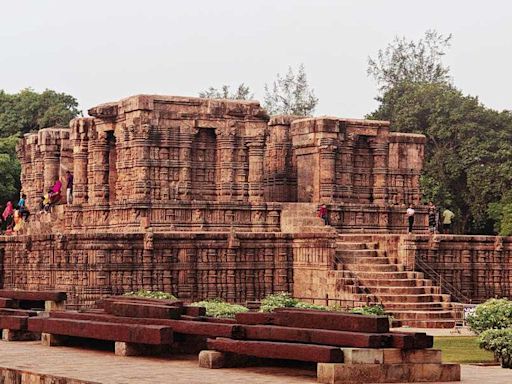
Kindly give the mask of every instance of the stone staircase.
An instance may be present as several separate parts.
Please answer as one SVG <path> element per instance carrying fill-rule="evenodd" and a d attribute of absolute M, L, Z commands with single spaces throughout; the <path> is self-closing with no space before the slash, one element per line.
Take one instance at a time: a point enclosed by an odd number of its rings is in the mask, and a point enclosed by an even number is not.
<path fill-rule="evenodd" d="M 336 232 L 335 228 L 324 224 L 324 222 L 317 214 L 318 204 L 306 203 L 282 203 L 281 220 L 281 231 L 289 233 L 309 233 L 330 232 L 334 233 Z"/>
<path fill-rule="evenodd" d="M 441 293 L 441 287 L 435 285 L 420 272 L 406 271 L 403 264 L 398 263 L 396 259 L 388 256 L 385 250 L 378 249 L 378 244 L 371 242 L 348 242 L 340 238 L 337 242 L 335 261 L 335 268 L 337 272 L 338 286 L 346 292 L 350 292 L 356 300 L 382 303 L 387 312 L 391 314 L 396 321 L 406 326 L 428 328 L 453 328 L 457 320 L 457 313 L 449 295 Z"/>

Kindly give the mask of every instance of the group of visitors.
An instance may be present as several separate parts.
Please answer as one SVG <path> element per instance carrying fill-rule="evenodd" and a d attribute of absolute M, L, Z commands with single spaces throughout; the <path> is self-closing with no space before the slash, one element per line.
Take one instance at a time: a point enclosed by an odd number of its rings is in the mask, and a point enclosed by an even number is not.
<path fill-rule="evenodd" d="M 455 216 L 453 212 L 447 208 L 443 209 L 436 207 L 432 201 L 429 201 L 427 209 L 428 209 L 428 229 L 431 234 L 440 233 L 449 234 L 452 230 L 452 222 Z M 406 216 L 408 220 L 408 233 L 411 234 L 413 230 L 415 211 L 411 203 L 406 211 Z"/>
<path fill-rule="evenodd" d="M 11 201 L 8 201 L 0 218 L 2 232 L 8 234 L 21 230 L 31 214 L 27 206 L 27 197 L 25 193 L 20 192 L 20 197 L 16 209 Z M 58 178 L 53 185 L 41 198 L 40 211 L 44 213 L 50 213 L 53 206 L 60 202 L 63 183 Z M 66 191 L 67 205 L 71 205 L 73 198 L 73 176 L 71 172 L 67 170 L 66 175 Z"/>
<path fill-rule="evenodd" d="M 428 204 L 428 226 L 429 232 L 433 234 L 440 233 L 449 234 L 452 230 L 452 222 L 455 216 L 455 215 L 450 209 L 446 208 L 442 210 L 434 205 L 434 204 L 431 200 Z M 407 219 L 408 229 L 410 235 L 413 231 L 414 221 L 416 212 L 411 203 L 407 209 L 405 214 Z M 323 204 L 319 206 L 317 213 L 318 217 L 322 219 L 325 225 L 329 225 L 327 205 Z"/>

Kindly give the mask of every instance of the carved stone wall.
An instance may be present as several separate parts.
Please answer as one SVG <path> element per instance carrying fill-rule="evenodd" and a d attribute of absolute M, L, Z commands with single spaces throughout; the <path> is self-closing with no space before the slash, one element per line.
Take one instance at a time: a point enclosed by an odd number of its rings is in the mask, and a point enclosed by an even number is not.
<path fill-rule="evenodd" d="M 186 300 L 220 297 L 230 301 L 241 302 L 260 299 L 272 292 L 291 291 L 293 280 L 292 268 L 294 253 L 314 252 L 323 253 L 322 249 L 329 246 L 327 242 L 303 241 L 299 235 L 234 233 L 154 233 L 150 231 L 144 233 L 106 234 L 81 234 L 20 236 L 0 239 L 3 250 L 4 277 L 3 286 L 7 288 L 34 289 L 38 290 L 53 289 L 64 290 L 69 293 L 69 304 L 78 306 L 91 305 L 103 295 L 117 294 L 141 288 L 171 292 Z"/>

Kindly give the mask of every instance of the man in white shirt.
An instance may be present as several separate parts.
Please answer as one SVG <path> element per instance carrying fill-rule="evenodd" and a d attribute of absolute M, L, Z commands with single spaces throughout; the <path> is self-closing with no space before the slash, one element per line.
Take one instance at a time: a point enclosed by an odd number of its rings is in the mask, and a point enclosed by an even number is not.
<path fill-rule="evenodd" d="M 412 204 L 410 204 L 406 212 L 406 216 L 408 220 L 408 233 L 411 234 L 412 232 L 413 227 L 414 223 L 414 217 L 415 211 L 412 206 Z"/>

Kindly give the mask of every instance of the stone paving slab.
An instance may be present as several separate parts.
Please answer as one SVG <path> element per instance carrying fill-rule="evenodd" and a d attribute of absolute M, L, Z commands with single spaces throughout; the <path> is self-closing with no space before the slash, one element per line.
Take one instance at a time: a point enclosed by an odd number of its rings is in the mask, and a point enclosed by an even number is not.
<path fill-rule="evenodd" d="M 316 383 L 316 372 L 294 368 L 266 367 L 235 368 L 210 370 L 198 368 L 197 359 L 192 357 L 149 358 L 143 357 L 118 357 L 111 352 L 65 347 L 44 347 L 38 342 L 8 342 L 0 341 L 0 368 L 5 368 L 58 376 L 93 382 L 109 384 L 125 384 L 129 383 L 152 384 L 197 384 L 201 383 L 224 384 L 267 384 Z M 512 370 L 493 366 L 487 367 L 462 365 L 462 384 L 512 384 Z"/>

